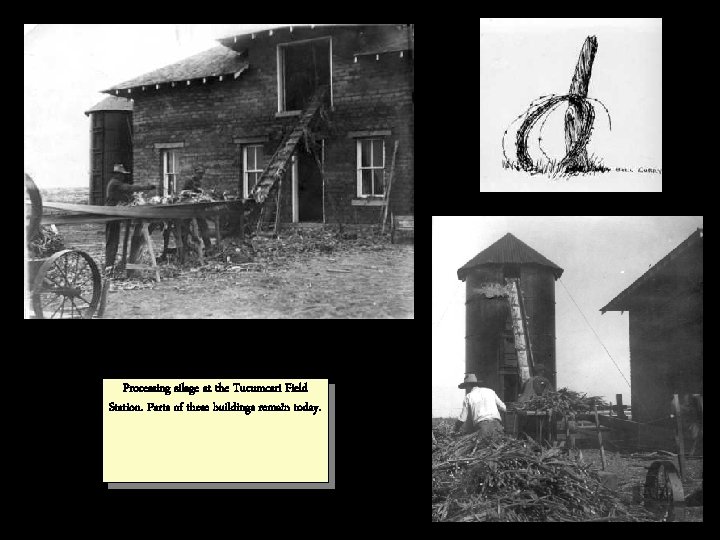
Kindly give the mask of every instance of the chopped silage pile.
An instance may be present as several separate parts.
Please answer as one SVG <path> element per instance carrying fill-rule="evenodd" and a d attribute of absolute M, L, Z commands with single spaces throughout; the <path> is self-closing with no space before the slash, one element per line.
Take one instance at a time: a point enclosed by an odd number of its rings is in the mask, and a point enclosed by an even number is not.
<path fill-rule="evenodd" d="M 652 514 L 640 507 L 629 507 L 622 503 L 617 495 L 602 485 L 596 472 L 587 464 L 558 447 L 542 447 L 531 440 L 519 440 L 502 433 L 490 439 L 481 439 L 478 433 L 458 436 L 452 433 L 451 424 L 446 421 L 433 429 L 433 446 L 432 521 L 586 521 L 597 520 L 628 521 L 654 521 Z"/>
<path fill-rule="evenodd" d="M 578 414 L 592 412 L 594 406 L 603 407 L 608 407 L 610 404 L 603 400 L 602 396 L 589 396 L 564 388 L 562 388 L 557 391 L 546 390 L 542 395 L 535 395 L 527 401 L 521 402 L 508 403 L 508 410 L 518 410 L 542 412 L 552 412 L 561 416 L 567 416 L 571 418 Z"/>

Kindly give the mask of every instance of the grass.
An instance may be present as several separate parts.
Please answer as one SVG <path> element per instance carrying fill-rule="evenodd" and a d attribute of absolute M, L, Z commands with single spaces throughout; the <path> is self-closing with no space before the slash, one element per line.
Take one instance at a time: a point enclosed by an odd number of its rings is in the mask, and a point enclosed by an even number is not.
<path fill-rule="evenodd" d="M 533 166 L 530 170 L 526 171 L 533 175 L 538 174 L 546 175 L 552 178 L 561 177 L 567 177 L 608 172 L 612 170 L 604 165 L 602 160 L 593 154 L 588 157 L 588 167 L 586 170 L 570 169 L 565 169 L 560 166 L 560 161 L 554 159 L 537 162 L 533 162 Z M 512 161 L 503 159 L 502 164 L 503 168 L 520 171 L 524 171 L 517 161 Z"/>

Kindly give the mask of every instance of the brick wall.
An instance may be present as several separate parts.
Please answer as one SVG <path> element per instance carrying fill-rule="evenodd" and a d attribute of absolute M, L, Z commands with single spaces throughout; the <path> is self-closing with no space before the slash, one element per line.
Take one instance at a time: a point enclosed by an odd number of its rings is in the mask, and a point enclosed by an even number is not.
<path fill-rule="evenodd" d="M 264 147 L 266 159 L 270 157 L 286 132 L 295 125 L 297 118 L 277 118 L 277 73 L 276 44 L 288 41 L 288 33 L 279 32 L 272 38 L 266 37 L 250 47 L 248 54 L 250 66 L 236 81 L 230 75 L 223 82 L 209 81 L 206 85 L 194 80 L 189 87 L 183 82 L 173 87 L 149 88 L 142 92 L 134 91 L 134 182 L 161 184 L 161 151 L 154 146 L 158 143 L 183 143 L 184 147 L 178 148 L 180 185 L 188 177 L 195 165 L 202 165 L 206 169 L 204 184 L 208 188 L 236 191 L 240 188 L 242 156 L 234 138 L 268 136 Z M 327 115 L 328 123 L 320 128 L 325 144 L 325 215 L 328 222 L 364 223 L 378 221 L 380 207 L 355 207 L 350 203 L 356 196 L 356 142 L 347 132 L 389 130 L 392 134 L 386 137 L 386 171 L 389 172 L 394 140 L 400 141 L 391 196 L 391 210 L 398 214 L 413 213 L 413 117 L 411 60 L 406 52 L 402 58 L 396 53 L 353 59 L 357 45 L 355 29 L 333 32 L 332 58 L 333 110 Z M 289 173 L 284 184 L 283 221 L 291 219 L 291 182 Z M 323 35 L 317 29 L 313 36 Z"/>

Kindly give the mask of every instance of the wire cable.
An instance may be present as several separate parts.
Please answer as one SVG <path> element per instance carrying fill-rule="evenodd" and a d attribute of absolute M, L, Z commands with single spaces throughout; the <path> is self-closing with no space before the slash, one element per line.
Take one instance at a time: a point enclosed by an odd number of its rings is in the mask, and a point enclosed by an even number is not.
<path fill-rule="evenodd" d="M 585 315 L 561 279 L 559 279 L 560 282 L 568 295 L 581 314 L 583 318 L 592 331 L 607 354 L 629 387 L 631 388 L 630 383 L 602 341 L 597 333 L 594 329 Z"/>
<path fill-rule="evenodd" d="M 452 302 L 455 299 L 460 288 L 458 285 L 462 285 L 464 283 L 459 281 L 456 284 L 456 288 L 454 292 L 452 294 L 442 314 L 438 320 L 434 323 L 434 326 L 438 326 L 443 319 L 446 314 L 448 309 Z"/>

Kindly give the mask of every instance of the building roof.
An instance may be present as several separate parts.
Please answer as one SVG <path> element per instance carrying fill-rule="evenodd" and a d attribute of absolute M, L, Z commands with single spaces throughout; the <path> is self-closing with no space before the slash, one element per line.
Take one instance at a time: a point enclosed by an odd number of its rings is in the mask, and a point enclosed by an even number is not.
<path fill-rule="evenodd" d="M 411 49 L 408 30 L 406 28 L 398 27 L 393 28 L 388 26 L 378 30 L 380 30 L 368 35 L 366 40 L 360 45 L 354 56 L 371 55 L 394 52 L 406 51 Z"/>
<path fill-rule="evenodd" d="M 536 264 L 551 268 L 556 278 L 560 278 L 564 270 L 557 265 L 511 234 L 509 232 L 495 243 L 479 253 L 459 269 L 457 272 L 459 279 L 464 281 L 467 275 L 473 268 L 487 264 Z"/>
<path fill-rule="evenodd" d="M 139 87 L 185 81 L 231 74 L 237 76 L 249 67 L 245 51 L 238 52 L 223 46 L 218 46 L 175 63 L 161 68 L 103 90 L 106 93 L 114 93 Z"/>
<path fill-rule="evenodd" d="M 93 112 L 104 111 L 128 111 L 132 112 L 133 108 L 133 104 L 131 100 L 123 97 L 109 96 L 104 99 L 90 108 L 85 112 L 86 116 Z"/>
<path fill-rule="evenodd" d="M 662 259 L 647 271 L 600 310 L 603 315 L 607 311 L 625 311 L 629 310 L 631 300 L 634 297 L 641 287 L 660 275 L 674 262 L 680 257 L 696 246 L 702 245 L 703 229 L 699 228 L 689 236 L 689 237 Z"/>
<path fill-rule="evenodd" d="M 319 24 L 313 25 L 299 24 L 297 25 L 239 25 L 233 29 L 231 24 L 226 28 L 224 34 L 218 41 L 227 47 L 235 49 L 247 47 L 252 39 L 258 38 L 264 34 L 277 31 L 286 32 L 289 37 L 291 30 L 302 28 L 305 31 L 330 27 L 337 28 L 353 28 L 364 27 L 368 29 L 354 54 L 356 56 L 377 54 L 410 50 L 411 46 L 406 25 L 380 24 L 373 25 L 365 24 Z"/>

